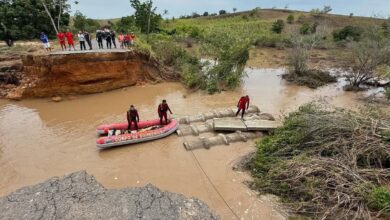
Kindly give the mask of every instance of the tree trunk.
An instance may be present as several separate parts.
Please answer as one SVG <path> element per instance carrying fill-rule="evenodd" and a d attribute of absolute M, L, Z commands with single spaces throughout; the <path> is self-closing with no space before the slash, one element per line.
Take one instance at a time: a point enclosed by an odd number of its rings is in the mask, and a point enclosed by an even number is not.
<path fill-rule="evenodd" d="M 54 21 L 50 13 L 50 12 L 47 7 L 46 2 L 45 4 L 44 0 L 41 0 L 41 2 L 45 10 L 49 17 L 56 32 L 57 34 L 58 32 L 58 30 Z"/>
<path fill-rule="evenodd" d="M 60 31 L 60 23 L 62 11 L 62 0 L 60 0 L 59 3 L 59 12 L 57 24 L 57 30 Z"/>

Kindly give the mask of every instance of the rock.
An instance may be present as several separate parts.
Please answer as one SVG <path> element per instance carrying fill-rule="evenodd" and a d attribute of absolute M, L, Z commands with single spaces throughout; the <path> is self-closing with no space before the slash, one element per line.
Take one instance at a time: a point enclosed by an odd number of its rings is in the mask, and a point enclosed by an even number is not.
<path fill-rule="evenodd" d="M 275 119 L 271 114 L 267 113 L 263 113 L 259 114 L 259 119 L 266 120 L 275 121 Z"/>
<path fill-rule="evenodd" d="M 12 100 L 16 101 L 20 101 L 22 98 L 22 90 L 18 88 L 16 88 L 12 90 L 6 95 L 6 98 Z"/>
<path fill-rule="evenodd" d="M 89 175 L 84 171 L 80 171 L 60 178 L 56 177 L 36 185 L 22 188 L 7 196 L 0 198 L 0 219 L 8 220 L 15 219 L 200 219 L 218 219 L 218 217 L 209 209 L 207 205 L 195 198 L 187 198 L 182 195 L 161 191 L 153 185 L 148 185 L 144 187 L 140 187 L 121 189 L 107 189 L 97 182 L 93 176 Z"/>
<path fill-rule="evenodd" d="M 62 97 L 56 96 L 57 97 L 52 97 L 52 101 L 57 102 L 61 102 L 62 101 Z"/>

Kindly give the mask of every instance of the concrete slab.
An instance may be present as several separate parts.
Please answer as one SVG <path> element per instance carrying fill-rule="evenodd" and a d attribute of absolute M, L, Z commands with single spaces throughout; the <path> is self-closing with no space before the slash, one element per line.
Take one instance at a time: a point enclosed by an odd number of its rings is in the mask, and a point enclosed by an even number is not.
<path fill-rule="evenodd" d="M 248 121 L 244 121 L 244 123 L 249 131 L 270 131 L 276 129 L 276 128 L 281 125 L 279 123 L 275 121 L 265 120 L 250 120 Z"/>
<path fill-rule="evenodd" d="M 222 118 L 218 119 L 214 119 L 213 122 L 214 130 L 217 131 L 247 131 L 247 127 L 246 126 L 242 120 L 237 118 Z"/>

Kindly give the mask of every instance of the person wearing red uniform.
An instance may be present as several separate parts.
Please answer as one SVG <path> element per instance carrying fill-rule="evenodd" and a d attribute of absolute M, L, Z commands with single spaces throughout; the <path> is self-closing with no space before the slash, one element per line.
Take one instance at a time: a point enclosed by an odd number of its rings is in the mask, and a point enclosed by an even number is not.
<path fill-rule="evenodd" d="M 158 109 L 158 113 L 160 120 L 160 124 L 163 125 L 163 118 L 165 119 L 165 123 L 168 124 L 167 113 L 167 111 L 169 111 L 171 115 L 172 113 L 172 112 L 169 107 L 166 101 L 167 100 L 163 100 L 161 104 L 159 104 Z"/>
<path fill-rule="evenodd" d="M 131 36 L 127 33 L 124 37 L 124 44 L 126 48 L 129 48 L 129 45 L 131 40 Z"/>
<path fill-rule="evenodd" d="M 128 129 L 129 133 L 131 131 L 131 127 L 132 123 L 136 124 L 134 126 L 137 131 L 138 129 L 139 116 L 138 112 L 133 105 L 131 105 L 129 110 L 127 112 Z"/>
<path fill-rule="evenodd" d="M 65 35 L 64 33 L 60 31 L 57 35 L 57 37 L 63 51 L 67 49 L 66 46 L 65 39 Z"/>
<path fill-rule="evenodd" d="M 243 119 L 245 112 L 249 107 L 250 101 L 248 94 L 247 96 L 245 96 L 241 97 L 237 105 L 238 109 L 237 113 L 236 114 L 237 117 L 240 112 L 241 110 L 242 112 L 241 118 Z"/>
<path fill-rule="evenodd" d="M 65 36 L 67 39 L 68 44 L 69 48 L 69 52 L 71 49 L 72 46 L 74 50 L 76 50 L 74 46 L 73 38 L 73 34 L 68 30 L 65 34 Z"/>

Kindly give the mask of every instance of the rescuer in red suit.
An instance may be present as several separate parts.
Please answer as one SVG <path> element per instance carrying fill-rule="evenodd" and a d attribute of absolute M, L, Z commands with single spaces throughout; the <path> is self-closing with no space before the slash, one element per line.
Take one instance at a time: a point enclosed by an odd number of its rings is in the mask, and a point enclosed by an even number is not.
<path fill-rule="evenodd" d="M 240 112 L 241 110 L 242 112 L 241 118 L 243 119 L 245 112 L 249 107 L 250 101 L 250 99 L 248 95 L 246 96 L 241 97 L 237 105 L 238 109 L 237 113 L 236 114 L 237 117 Z"/>

